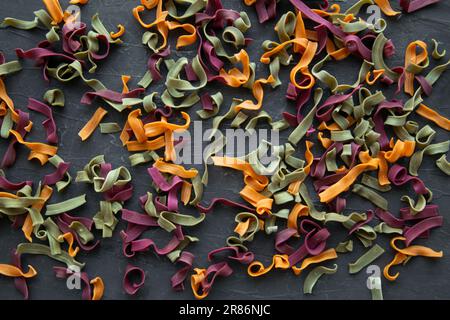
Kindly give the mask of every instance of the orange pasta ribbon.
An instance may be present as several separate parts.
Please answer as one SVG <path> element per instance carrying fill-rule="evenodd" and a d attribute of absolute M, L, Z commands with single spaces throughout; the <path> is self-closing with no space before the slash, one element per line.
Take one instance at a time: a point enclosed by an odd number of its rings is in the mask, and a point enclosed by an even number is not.
<path fill-rule="evenodd" d="M 335 259 L 337 258 L 337 254 L 335 250 L 336 249 L 331 248 L 321 253 L 321 254 L 304 259 L 300 267 L 292 266 L 292 269 L 295 275 L 299 276 L 302 272 L 305 269 L 309 266 L 313 264 L 316 264 L 325 261 Z"/>
<path fill-rule="evenodd" d="M 177 49 L 194 44 L 197 40 L 197 31 L 195 27 L 191 24 L 187 23 L 181 24 L 177 22 L 167 21 L 166 20 L 166 24 L 169 29 L 169 30 L 173 30 L 181 28 L 182 29 L 188 33 L 188 35 L 182 35 L 177 39 L 176 48 Z"/>
<path fill-rule="evenodd" d="M 392 184 L 391 183 L 389 180 L 388 175 L 388 170 L 389 168 L 387 162 L 385 158 L 385 153 L 384 151 L 380 151 L 378 155 L 379 162 L 378 181 L 381 186 L 384 186 Z"/>
<path fill-rule="evenodd" d="M 308 41 L 307 45 L 298 64 L 291 70 L 290 75 L 290 79 L 291 83 L 295 85 L 295 87 L 301 90 L 308 89 L 312 88 L 315 83 L 315 79 L 309 71 L 308 67 L 311 62 L 315 56 L 318 46 L 318 42 Z M 296 82 L 296 76 L 299 71 L 305 77 L 309 79 L 308 85 L 302 86 Z"/>
<path fill-rule="evenodd" d="M 90 282 L 93 286 L 93 294 L 91 300 L 95 301 L 100 300 L 102 299 L 104 292 L 104 283 L 101 277 L 95 277 L 95 278 L 90 281 Z"/>
<path fill-rule="evenodd" d="M 5 84 L 4 83 L 2 79 L 0 77 L 0 93 L 1 111 L 0 115 L 3 116 L 6 114 L 6 107 L 10 110 L 12 117 L 13 120 L 16 124 L 19 120 L 19 114 L 15 111 L 14 104 L 12 100 L 7 93 Z"/>
<path fill-rule="evenodd" d="M 405 157 L 411 157 L 414 152 L 415 148 L 415 141 L 407 141 L 397 140 L 392 150 L 384 153 L 384 157 L 389 163 L 393 163 L 397 162 L 400 158 Z"/>
<path fill-rule="evenodd" d="M 257 101 L 256 105 L 253 101 L 249 100 L 246 100 L 239 104 L 235 106 L 235 110 L 238 111 L 243 110 L 241 109 L 248 110 L 259 110 L 262 106 L 262 104 L 264 96 L 264 91 L 262 85 L 263 84 L 271 84 L 275 82 L 275 78 L 271 75 L 266 79 L 260 79 L 256 80 L 253 86 L 252 91 L 253 95 Z"/>
<path fill-rule="evenodd" d="M 367 84 L 372 85 L 374 85 L 380 77 L 384 74 L 385 70 L 386 69 L 375 69 L 377 70 L 373 70 L 373 79 L 370 79 L 371 75 L 372 75 L 372 71 L 370 71 L 366 74 L 366 78 L 365 79 Z"/>
<path fill-rule="evenodd" d="M 43 143 L 29 142 L 25 142 L 22 137 L 18 132 L 14 130 L 10 130 L 10 133 L 14 135 L 18 142 L 26 147 L 31 150 L 30 154 L 29 159 L 36 158 L 41 162 L 41 165 L 44 165 L 48 160 L 48 156 L 54 156 L 56 153 L 58 149 L 57 147 L 49 145 Z"/>
<path fill-rule="evenodd" d="M 306 148 L 305 155 L 306 165 L 303 169 L 306 175 L 309 175 L 311 166 L 313 162 L 314 158 L 314 155 L 312 154 L 311 149 L 314 144 L 310 141 L 307 140 L 305 143 L 306 144 Z M 303 180 L 298 180 L 289 184 L 288 191 L 290 194 L 295 195 L 298 193 L 300 187 Z"/>
<path fill-rule="evenodd" d="M 103 118 L 105 117 L 108 112 L 104 109 L 101 107 L 99 107 L 85 125 L 79 132 L 78 134 L 82 140 L 83 141 L 87 140 L 93 133 L 100 123 Z"/>
<path fill-rule="evenodd" d="M 379 158 L 371 158 L 368 156 L 368 152 L 360 152 L 360 158 L 366 158 L 362 163 L 357 165 L 350 170 L 342 179 L 335 183 L 319 194 L 320 201 L 324 203 L 330 202 L 340 194 L 348 190 L 350 187 L 363 172 L 370 170 L 376 170 L 379 165 Z"/>
<path fill-rule="evenodd" d="M 393 10 L 393 9 L 391 6 L 389 1 L 387 0 L 374 0 L 375 4 L 378 5 L 383 12 L 385 14 L 388 16 L 396 16 L 400 14 L 401 14 L 401 12 Z"/>
<path fill-rule="evenodd" d="M 297 230 L 298 228 L 297 221 L 299 217 L 304 217 L 309 215 L 309 207 L 304 205 L 300 203 L 296 203 L 295 205 L 289 214 L 287 223 L 287 227 L 293 229 Z"/>
<path fill-rule="evenodd" d="M 333 143 L 334 142 L 330 139 L 323 136 L 323 132 L 318 132 L 318 139 L 323 147 L 323 148 L 328 149 Z"/>
<path fill-rule="evenodd" d="M 191 275 L 191 287 L 194 295 L 196 299 L 203 299 L 208 296 L 208 292 L 204 292 L 200 293 L 198 292 L 201 286 L 201 282 L 205 279 L 206 273 L 206 269 L 194 268 L 194 270 L 195 274 Z"/>
<path fill-rule="evenodd" d="M 59 2 L 59 0 L 43 0 L 43 2 L 45 6 L 53 21 L 52 24 L 57 24 L 61 23 L 64 19 L 64 13 Z"/>
<path fill-rule="evenodd" d="M 423 104 L 420 104 L 418 108 L 416 109 L 416 113 L 420 115 L 420 116 L 433 122 L 440 127 L 448 131 L 450 131 L 450 120 L 447 118 L 441 115 L 432 109 Z"/>
<path fill-rule="evenodd" d="M 282 269 L 287 270 L 290 266 L 288 258 L 288 255 L 279 255 L 277 254 L 273 256 L 271 265 L 267 266 L 269 267 L 264 267 L 264 266 L 261 262 L 257 261 L 252 262 L 248 267 L 247 271 L 250 276 L 254 277 L 258 277 L 268 273 L 269 272 L 274 268 L 277 269 Z"/>
<path fill-rule="evenodd" d="M 136 141 L 128 141 L 125 143 L 127 147 L 128 151 L 134 152 L 137 151 L 148 151 L 157 150 L 162 148 L 166 145 L 164 136 L 161 136 L 157 138 L 152 140 L 149 140 L 143 143 L 140 143 Z"/>
<path fill-rule="evenodd" d="M 71 257 L 75 257 L 78 253 L 79 251 L 79 247 L 75 247 L 74 249 L 74 238 L 72 233 L 68 232 L 67 233 L 60 235 L 57 240 L 60 241 L 67 241 L 67 242 L 69 246 L 68 252 Z"/>
<path fill-rule="evenodd" d="M 221 157 L 213 156 L 211 158 L 215 166 L 219 166 L 232 168 L 236 170 L 242 171 L 244 175 L 244 182 L 251 187 L 257 191 L 262 191 L 267 185 L 269 181 L 267 177 L 260 175 L 256 174 L 250 164 L 243 160 L 237 158 L 227 157 Z"/>
<path fill-rule="evenodd" d="M 31 278 L 37 275 L 37 271 L 30 265 L 28 265 L 29 271 L 26 273 L 22 273 L 24 272 L 15 266 L 6 264 L 0 264 L 0 275 L 2 275 L 8 277 L 16 278 L 17 277 Z"/>
<path fill-rule="evenodd" d="M 189 203 L 192 192 L 192 184 L 186 181 L 183 181 L 180 198 L 183 204 L 186 205 Z"/>
<path fill-rule="evenodd" d="M 46 185 L 44 185 L 41 190 L 39 196 L 42 200 L 36 202 L 32 205 L 32 209 L 34 209 L 39 212 L 41 211 L 45 204 L 51 196 L 53 192 L 52 188 Z M 33 227 L 33 222 L 30 213 L 28 213 L 26 217 L 23 225 L 22 228 L 23 233 L 26 239 L 30 242 L 32 242 L 31 233 L 32 235 Z"/>
<path fill-rule="evenodd" d="M 390 275 L 389 271 L 392 266 L 398 265 L 406 261 L 409 257 L 420 256 L 434 258 L 443 258 L 443 251 L 437 252 L 427 247 L 417 245 L 413 245 L 405 248 L 398 248 L 396 244 L 397 241 L 403 241 L 407 239 L 400 236 L 392 239 L 390 244 L 393 249 L 397 252 L 393 260 L 389 264 L 385 266 L 383 273 L 387 280 L 393 281 L 397 279 L 399 275 L 399 271 L 394 275 Z"/>
<path fill-rule="evenodd" d="M 244 221 L 242 221 L 238 223 L 234 230 L 234 232 L 240 235 L 241 237 L 244 236 L 248 229 L 250 225 L 250 219 L 248 218 Z"/>
<path fill-rule="evenodd" d="M 255 190 L 255 189 L 248 185 L 246 185 L 240 192 L 241 197 L 256 208 L 256 212 L 261 215 L 266 214 L 264 213 L 270 214 L 271 212 L 272 207 L 273 203 L 273 199 L 263 195 Z"/>
<path fill-rule="evenodd" d="M 405 74 L 404 88 L 404 92 L 412 96 L 414 95 L 414 82 L 415 74 L 406 70 L 411 65 L 416 65 L 418 66 L 428 61 L 427 44 L 422 41 L 414 41 L 409 44 L 406 50 L 405 57 L 405 69 L 404 76 Z M 417 55 L 417 48 L 421 48 L 422 52 Z"/>
<path fill-rule="evenodd" d="M 173 175 L 179 176 L 180 178 L 184 178 L 188 179 L 193 178 L 198 175 L 198 171 L 195 169 L 191 169 L 187 170 L 183 167 L 180 165 L 173 164 L 164 162 L 160 157 L 158 160 L 156 160 L 153 166 L 159 170 L 160 172 L 169 173 Z"/>
<path fill-rule="evenodd" d="M 114 33 L 115 32 L 110 32 L 110 35 L 112 39 L 116 39 L 124 35 L 126 31 L 125 27 L 121 24 L 117 25 L 118 31 Z"/>
<path fill-rule="evenodd" d="M 334 58 L 334 59 L 338 61 L 342 60 L 346 58 L 351 54 L 350 50 L 347 49 L 347 47 L 339 48 L 341 49 L 336 49 L 336 48 L 332 40 L 328 38 L 326 44 L 326 46 L 327 54 Z"/>
<path fill-rule="evenodd" d="M 88 0 L 72 0 L 68 3 L 73 4 L 77 4 L 84 5 L 88 3 L 90 1 Z"/>
<path fill-rule="evenodd" d="M 146 7 L 142 5 L 135 7 L 132 12 L 136 20 L 140 23 L 143 28 L 149 29 L 155 26 L 163 39 L 163 43 L 161 45 L 158 49 L 159 50 L 167 46 L 168 32 L 168 27 L 166 23 L 166 19 L 168 15 L 168 12 L 162 10 L 162 0 L 158 0 L 156 5 L 155 3 L 156 1 L 150 3 L 149 7 L 153 8 L 157 5 L 156 14 L 156 19 L 152 23 L 148 24 L 144 23 L 139 14 L 139 13 L 144 11 Z"/>
<path fill-rule="evenodd" d="M 241 86 L 246 83 L 247 83 L 250 77 L 250 60 L 247 52 L 243 49 L 234 56 L 237 62 L 241 62 L 243 67 L 242 73 L 238 68 L 233 68 L 227 72 L 223 69 L 220 70 L 220 75 L 225 81 L 228 86 L 236 88 Z"/>
<path fill-rule="evenodd" d="M 142 115 L 141 109 L 137 109 L 130 112 L 130 113 L 128 117 L 128 124 L 129 126 L 132 130 L 136 138 L 139 143 L 145 143 L 146 140 L 147 142 L 147 137 L 145 133 L 144 125 L 141 119 L 137 118 Z"/>

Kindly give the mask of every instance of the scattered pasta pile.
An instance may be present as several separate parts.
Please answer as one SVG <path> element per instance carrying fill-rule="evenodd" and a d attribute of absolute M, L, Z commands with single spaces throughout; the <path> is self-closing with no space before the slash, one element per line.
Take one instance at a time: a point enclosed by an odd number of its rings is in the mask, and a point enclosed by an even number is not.
<path fill-rule="evenodd" d="M 336 273 L 338 265 L 326 266 L 340 255 L 352 251 L 356 240 L 365 248 L 365 253 L 347 267 L 350 274 L 359 273 L 387 250 L 376 243 L 380 234 L 389 237 L 393 253 L 392 261 L 383 268 L 384 281 L 394 281 L 400 276 L 396 266 L 408 262 L 412 257 L 440 258 L 444 253 L 415 243 L 416 239 L 429 237 L 431 229 L 442 226 L 443 218 L 433 200 L 433 193 L 418 176 L 424 155 L 436 157 L 436 165 L 445 175 L 450 175 L 450 165 L 446 158 L 450 141 L 434 141 L 438 130 L 450 131 L 450 121 L 423 102 L 433 92 L 433 86 L 450 64 L 437 41 L 432 39 L 432 49 L 422 40 L 411 42 L 404 53 L 404 65 L 390 68 L 386 60 L 396 54 L 394 43 L 383 34 L 389 23 L 381 17 L 370 23 L 362 18 L 365 6 L 377 4 L 387 20 L 402 13 L 393 9 L 389 0 L 360 0 L 344 12 L 338 4 L 329 5 L 327 1 L 290 0 L 291 11 L 279 13 L 277 0 L 243 0 L 250 10 L 254 7 L 261 24 L 278 19 L 274 29 L 278 41 L 263 41 L 259 68 L 245 49 L 253 43 L 246 33 L 252 27 L 248 14 L 223 7 L 221 0 L 189 0 L 179 1 L 139 0 L 131 13 L 144 30 L 142 41 L 150 53 L 145 74 L 135 89 L 127 87 L 131 77 L 122 75 L 122 92 L 111 91 L 101 81 L 89 76 L 96 73 L 98 62 L 106 59 L 126 34 L 125 26 L 119 25 L 116 31 L 109 31 L 97 15 L 93 15 L 90 28 L 75 15 L 63 10 L 58 0 L 43 0 L 43 7 L 30 22 L 6 17 L 0 27 L 27 30 L 38 28 L 46 30 L 46 39 L 30 49 L 15 49 L 19 60 L 7 62 L 0 54 L 0 97 L 1 137 L 10 142 L 0 164 L 5 169 L 14 165 L 18 147 L 29 149 L 28 160 L 55 167 L 54 172 L 45 176 L 37 185 L 30 181 L 12 182 L 0 170 L 0 217 L 7 217 L 15 228 L 21 228 L 25 241 L 12 250 L 11 261 L 0 265 L 0 275 L 14 278 L 15 285 L 26 300 L 29 296 L 27 281 L 39 273 L 31 266 L 22 268 L 21 257 L 25 255 L 45 255 L 60 263 L 53 268 L 57 278 L 67 278 L 86 265 L 76 259 L 79 252 L 99 250 L 100 238 L 122 237 L 124 260 L 149 250 L 167 258 L 179 268 L 171 279 L 173 290 L 184 290 L 188 278 L 194 295 L 198 300 L 207 297 L 217 280 L 231 275 L 240 263 L 251 277 L 269 277 L 268 273 L 290 269 L 297 277 L 307 270 L 303 291 L 310 294 L 320 277 Z M 88 88 L 80 103 L 86 105 L 101 104 L 78 134 L 82 141 L 89 139 L 98 127 L 103 134 L 117 134 L 130 154 L 130 166 L 147 166 L 153 188 L 139 198 L 141 213 L 127 209 L 127 202 L 134 195 L 133 179 L 127 166 L 113 167 L 103 155 L 95 156 L 73 179 L 69 163 L 58 155 L 60 139 L 52 110 L 65 106 L 64 92 L 59 89 L 49 89 L 40 100 L 29 98 L 28 111 L 17 108 L 9 96 L 3 79 L 20 70 L 23 59 L 31 60 L 41 68 L 43 80 L 70 84 L 81 80 Z M 209 266 L 198 266 L 190 249 L 199 239 L 186 233 L 207 218 L 219 204 L 235 212 L 236 227 L 221 247 L 208 253 Z M 194 114 L 186 112 L 198 103 L 203 107 L 196 112 L 199 119 L 213 119 L 212 147 L 205 153 L 203 171 L 176 163 L 177 158 L 175 133 L 189 130 Z M 231 127 L 252 131 L 267 122 L 273 130 L 288 131 L 288 141 L 275 147 L 266 141 L 244 157 L 219 156 L 227 141 L 219 127 L 231 120 Z M 203 192 L 208 185 L 208 169 L 211 165 L 242 173 L 244 188 L 239 192 L 242 202 L 231 201 L 227 195 L 212 199 L 209 205 L 202 204 Z M 100 197 L 97 213 L 91 217 L 82 217 L 70 212 L 86 204 L 85 194 L 59 202 L 52 201 L 52 193 L 63 193 L 72 182 L 89 184 Z M 290 69 L 286 99 L 296 105 L 293 113 L 283 112 L 276 121 L 264 110 L 269 92 L 282 84 L 281 69 Z M 361 66 L 353 84 L 342 84 L 326 69 L 327 65 L 350 58 L 360 61 Z M 249 244 L 258 232 L 271 235 L 274 242 L 273 258 L 269 264 L 258 261 Z M 236 96 L 228 110 L 219 115 L 225 100 L 222 93 L 207 91 L 209 83 L 248 90 L 254 98 L 244 101 Z M 99 276 L 91 278 L 84 270 L 80 276 L 83 282 L 82 299 L 100 300 L 108 286 Z M 136 294 L 145 282 L 145 270 L 129 264 L 123 276 L 123 289 L 130 295 Z M 391 213 L 383 194 L 395 188 L 405 190 L 399 215 Z M 351 193 L 367 200 L 374 209 L 348 213 L 346 196 Z M 164 229 L 171 239 L 162 248 L 143 235 L 148 229 Z M 330 247 L 331 232 L 327 227 L 332 223 L 342 225 L 348 236 L 336 247 Z M 400 0 L 400 6 L 406 14 L 439 1 Z M 36 142 L 26 137 L 33 130 L 45 130 L 46 142 Z M 124 114 L 124 123 L 102 122 L 112 111 Z M 374 278 L 372 299 L 382 299 L 381 278 Z M 259 158 L 270 149 L 275 160 L 268 169 Z M 407 101 L 386 97 L 384 88 L 396 87 L 395 98 L 405 93 Z M 170 36 L 175 37 L 180 59 L 171 58 Z M 409 117 L 415 113 L 430 123 L 422 127 Z M 192 60 L 182 56 L 185 47 L 197 53 Z M 45 116 L 41 125 L 32 122 L 34 112 Z M 165 90 L 148 93 L 153 84 L 163 83 Z M 71 0 L 73 5 L 89 5 L 87 0 Z M 198 215 L 186 214 L 186 207 L 196 208 Z M 127 225 L 124 230 L 115 230 L 121 219 Z M 439 61 L 434 68 L 429 67 L 432 60 Z"/>

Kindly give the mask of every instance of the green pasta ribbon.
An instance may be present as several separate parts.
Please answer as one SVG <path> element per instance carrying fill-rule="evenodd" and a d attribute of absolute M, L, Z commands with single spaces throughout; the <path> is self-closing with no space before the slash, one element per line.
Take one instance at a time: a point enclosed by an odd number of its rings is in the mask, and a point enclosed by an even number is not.
<path fill-rule="evenodd" d="M 379 257 L 385 252 L 385 250 L 377 244 L 376 244 L 371 248 L 353 263 L 349 263 L 349 274 L 353 274 L 357 273 L 374 261 Z"/>

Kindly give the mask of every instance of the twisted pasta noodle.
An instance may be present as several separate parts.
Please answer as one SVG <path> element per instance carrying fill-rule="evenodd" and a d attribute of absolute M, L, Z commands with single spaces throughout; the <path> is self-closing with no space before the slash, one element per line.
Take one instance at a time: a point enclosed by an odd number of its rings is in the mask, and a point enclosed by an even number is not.
<path fill-rule="evenodd" d="M 76 266 L 80 268 L 83 268 L 85 264 L 79 262 L 69 255 L 67 252 L 63 251 L 59 254 L 53 255 L 51 253 L 50 247 L 45 245 L 40 244 L 28 243 L 22 243 L 17 246 L 17 251 L 16 249 L 17 254 L 27 254 L 42 255 L 46 255 L 51 258 L 66 264 L 67 267 Z"/>
<path fill-rule="evenodd" d="M 64 107 L 65 103 L 65 97 L 63 91 L 59 89 L 50 89 L 45 92 L 43 98 L 49 105 L 57 107 Z"/>
<path fill-rule="evenodd" d="M 38 159 L 43 166 L 48 160 L 48 157 L 56 155 L 58 148 L 54 146 L 51 146 L 46 144 L 34 142 L 25 142 L 22 137 L 18 132 L 14 130 L 10 130 L 10 132 L 17 140 L 21 144 L 25 146 L 30 150 L 30 154 L 28 159 L 30 160 L 34 158 Z"/>
<path fill-rule="evenodd" d="M 344 242 L 340 242 L 335 248 L 336 252 L 341 253 L 345 253 L 352 252 L 353 250 L 353 242 L 352 240 L 348 240 Z"/>
<path fill-rule="evenodd" d="M 269 272 L 274 268 L 277 269 L 288 269 L 290 266 L 287 255 L 274 255 L 272 259 L 272 263 L 267 267 L 264 267 L 264 266 L 261 262 L 257 261 L 252 262 L 248 267 L 247 271 L 250 276 L 254 277 L 258 277 L 268 273 Z"/>
<path fill-rule="evenodd" d="M 354 167 L 339 181 L 320 193 L 319 192 L 320 202 L 328 202 L 335 198 L 341 193 L 346 191 L 353 183 L 362 172 L 369 170 L 376 170 L 379 165 L 379 160 L 375 158 L 371 158 L 363 163 L 359 164 Z"/>
<path fill-rule="evenodd" d="M 436 166 L 443 172 L 447 175 L 450 175 L 450 164 L 447 160 L 446 155 L 442 155 L 436 162 Z"/>
<path fill-rule="evenodd" d="M 363 269 L 363 268 L 371 263 L 379 257 L 386 251 L 377 244 L 376 244 L 370 249 L 354 262 L 353 263 L 349 263 L 349 274 L 353 274 L 357 273 Z"/>
<path fill-rule="evenodd" d="M 446 55 L 446 50 L 444 49 L 443 51 L 439 52 L 439 43 L 434 39 L 432 39 L 432 41 L 434 48 L 432 53 L 432 57 L 436 60 L 439 60 L 445 57 Z"/>
<path fill-rule="evenodd" d="M 431 144 L 427 146 L 421 150 L 417 151 L 411 156 L 409 164 L 409 173 L 414 176 L 418 176 L 418 170 L 420 167 L 424 155 L 433 155 L 444 154 L 448 152 L 450 147 L 450 141 L 446 141 L 444 142 L 433 144 Z"/>
<path fill-rule="evenodd" d="M 291 267 L 295 275 L 298 276 L 302 273 L 302 271 L 308 267 L 312 264 L 315 264 L 330 260 L 335 259 L 337 258 L 337 254 L 335 250 L 336 249 L 331 248 L 331 249 L 326 250 L 319 254 L 318 255 L 309 257 L 303 260 L 301 266 L 297 267 L 294 265 Z"/>
<path fill-rule="evenodd" d="M 78 196 L 61 202 L 52 204 L 48 204 L 46 207 L 46 212 L 45 214 L 49 216 L 56 215 L 73 210 L 85 204 L 86 202 L 86 195 L 84 194 L 79 196 Z"/>
<path fill-rule="evenodd" d="M 43 9 L 34 12 L 35 17 L 33 21 L 27 21 L 8 17 L 4 19 L 0 25 L 0 28 L 12 27 L 18 29 L 26 30 L 30 30 L 36 28 L 40 25 L 42 25 L 49 29 L 53 28 L 52 21 L 52 17 Z"/>
<path fill-rule="evenodd" d="M 393 281 L 397 279 L 399 275 L 398 271 L 393 277 L 389 272 L 391 267 L 405 262 L 409 260 L 409 257 L 419 256 L 435 258 L 441 258 L 443 255 L 442 251 L 438 252 L 426 247 L 422 246 L 415 245 L 411 246 L 401 249 L 397 247 L 396 242 L 399 241 L 404 241 L 407 239 L 403 237 L 394 237 L 390 243 L 392 248 L 397 252 L 393 260 L 389 264 L 384 267 L 383 273 L 386 279 Z"/>
<path fill-rule="evenodd" d="M 383 197 L 376 192 L 360 184 L 354 184 L 353 187 L 352 192 L 353 192 L 375 204 L 377 207 L 382 209 L 386 211 L 388 210 L 388 201 Z"/>
<path fill-rule="evenodd" d="M 304 281 L 303 292 L 305 294 L 312 294 L 313 289 L 317 282 L 322 276 L 326 274 L 327 275 L 334 274 L 337 272 L 338 266 L 336 263 L 333 268 L 328 268 L 324 266 L 319 266 L 310 271 Z"/>
<path fill-rule="evenodd" d="M 0 275 L 2 275 L 8 277 L 16 278 L 17 277 L 31 278 L 37 275 L 37 271 L 30 265 L 28 265 L 29 271 L 25 273 L 19 268 L 15 266 L 6 264 L 0 264 Z"/>

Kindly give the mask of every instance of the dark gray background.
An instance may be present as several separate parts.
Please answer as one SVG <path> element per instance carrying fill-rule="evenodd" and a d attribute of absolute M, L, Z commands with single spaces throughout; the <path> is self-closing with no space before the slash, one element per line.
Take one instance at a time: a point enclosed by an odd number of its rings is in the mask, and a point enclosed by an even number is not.
<path fill-rule="evenodd" d="M 17 107 L 25 111 L 28 97 L 40 99 L 46 90 L 55 87 L 63 89 L 67 102 L 64 109 L 53 108 L 60 138 L 59 155 L 73 164 L 70 171 L 74 176 L 94 155 L 105 154 L 106 160 L 116 166 L 122 165 L 129 166 L 128 152 L 122 148 L 118 135 L 103 135 L 97 130 L 89 140 L 82 144 L 77 133 L 100 103 L 88 107 L 79 103 L 82 94 L 89 89 L 78 80 L 64 86 L 51 79 L 50 85 L 42 80 L 41 71 L 29 61 L 23 61 L 24 71 L 5 79 L 6 86 Z M 256 279 L 248 277 L 244 266 L 233 265 L 235 272 L 231 277 L 217 281 L 208 298 L 215 299 L 370 299 L 370 293 L 366 286 L 367 275 L 363 271 L 356 275 L 349 275 L 347 264 L 357 259 L 365 250 L 356 240 L 354 253 L 339 256 L 337 274 L 323 277 L 316 286 L 313 295 L 305 296 L 302 292 L 303 281 L 306 273 L 297 278 L 290 272 L 277 271 Z M 167 260 L 152 253 L 140 254 L 130 262 L 145 269 L 147 274 L 146 286 L 133 298 L 126 295 L 122 288 L 122 276 L 128 261 L 121 254 L 121 242 L 118 232 L 125 227 L 120 222 L 112 239 L 102 240 L 101 247 L 91 254 L 79 253 L 78 260 L 87 262 L 85 270 L 92 277 L 101 276 L 106 283 L 105 299 L 189 299 L 193 297 L 188 283 L 186 292 L 176 293 L 171 289 L 170 278 L 177 268 Z M 131 10 L 140 1 L 134 0 L 92 0 L 82 10 L 82 21 L 89 22 L 92 15 L 98 12 L 106 26 L 112 31 L 119 22 L 127 28 L 123 46 L 113 48 L 109 58 L 101 63 L 95 76 L 113 90 L 121 90 L 120 75 L 127 74 L 132 76 L 131 87 L 135 87 L 145 72 L 149 51 L 141 43 L 141 36 L 144 31 L 132 17 Z M 383 278 L 384 299 L 450 299 L 449 257 L 438 260 L 415 258 L 405 267 L 397 268 L 402 273 L 396 282 L 390 284 Z M 389 61 L 389 65 L 402 65 L 405 46 L 412 41 L 422 39 L 429 43 L 432 37 L 442 42 L 444 48 L 450 49 L 450 6 L 446 0 L 436 5 L 398 19 L 388 19 L 387 37 L 392 37 L 397 48 L 397 55 Z M 188 248 L 197 255 L 195 267 L 207 267 L 206 255 L 211 250 L 224 245 L 226 237 L 233 233 L 236 210 L 218 206 L 198 227 L 185 230 L 188 234 L 197 236 L 202 240 Z M 80 299 L 80 292 L 66 290 L 65 281 L 56 279 L 51 268 L 58 264 L 45 256 L 26 256 L 23 263 L 33 265 L 39 272 L 39 276 L 29 281 L 31 299 Z M 237 200 L 242 186 L 242 176 L 239 172 L 210 167 L 210 183 L 204 195 L 204 202 L 219 195 Z M 262 52 L 261 45 L 266 38 L 275 39 L 274 20 L 261 26 L 257 21 L 254 9 L 246 7 L 241 0 L 223 0 L 224 7 L 247 12 L 254 24 L 247 35 L 255 39 L 248 49 L 252 60 L 258 62 Z M 434 193 L 434 203 L 441 206 L 441 215 L 448 215 L 449 193 L 445 176 L 434 164 L 434 159 L 426 157 L 419 175 Z M 45 37 L 45 32 L 37 30 L 29 32 L 12 29 L 0 30 L 0 49 L 6 54 L 8 61 L 15 59 L 14 48 L 30 49 Z M 31 178 L 36 182 L 54 169 L 49 165 L 42 168 L 35 162 L 28 162 L 26 148 L 18 147 L 18 162 L 7 171 L 7 176 L 14 181 Z M 263 108 L 278 121 L 282 111 L 294 111 L 294 105 L 284 99 L 288 78 L 286 67 L 281 74 L 283 85 L 275 90 L 267 89 Z M 42 0 L 1 0 L 0 5 L 0 19 L 9 16 L 29 20 L 33 18 L 33 11 L 42 8 Z M 95 194 L 88 185 L 73 183 L 63 195 L 54 195 L 54 202 L 87 192 L 88 204 L 71 214 L 93 217 L 98 208 L 99 195 Z M 9 250 L 24 240 L 21 232 L 12 230 L 8 221 L 4 218 L 0 223 L 0 263 L 9 262 Z M 425 100 L 427 104 L 438 109 L 445 116 L 449 117 L 448 108 L 450 74 L 446 72 L 435 86 L 433 95 Z M 152 189 L 145 165 L 130 169 L 134 177 L 135 196 L 126 204 L 126 208 L 137 209 L 137 197 Z M 353 58 L 326 67 L 336 75 L 340 82 L 353 83 L 360 65 L 358 60 Z M 249 246 L 259 260 L 267 264 L 274 252 L 274 238 L 260 233 Z M 431 238 L 420 242 L 448 254 L 450 227 L 447 218 L 443 227 L 432 232 Z M 0 276 L 0 299 L 21 299 L 11 280 Z M 226 98 L 221 111 L 227 110 L 232 97 L 250 97 L 245 89 L 232 90 L 213 84 L 210 91 L 222 90 Z M 371 204 L 349 194 L 347 212 L 368 210 Z M 390 201 L 390 210 L 395 213 L 401 207 L 400 196 L 410 189 L 396 189 L 387 195 Z M 40 127 L 41 117 L 31 111 L 35 127 L 28 139 L 42 141 L 44 132 Z M 334 245 L 345 239 L 345 233 L 339 225 L 330 225 L 333 235 L 330 245 Z M 162 245 L 168 240 L 168 234 L 153 229 L 146 234 Z M 172 54 L 173 58 L 195 56 L 195 45 Z M 110 109 L 105 121 L 116 121 L 122 124 L 126 116 Z M 375 263 L 382 267 L 392 259 L 393 251 L 388 251 Z M 277 18 L 292 7 L 287 0 L 280 0 Z M 448 139 L 447 132 L 433 126 L 438 133 L 436 141 Z M 258 63 L 257 71 L 259 76 L 265 76 L 268 71 L 266 66 Z M 389 248 L 387 236 L 380 236 L 377 242 L 384 248 Z M 162 91 L 162 81 L 157 85 L 151 85 L 147 92 Z M 0 155 L 4 152 L 8 142 L 0 139 Z M 197 105 L 190 110 L 193 120 L 198 119 L 193 111 L 201 107 Z M 339 2 L 345 8 L 356 1 Z M 387 98 L 393 98 L 392 89 L 386 92 Z M 412 117 L 424 125 L 424 120 Z M 206 121 L 206 127 L 211 126 L 211 121 Z M 65 7 L 68 1 L 61 1 Z"/>

